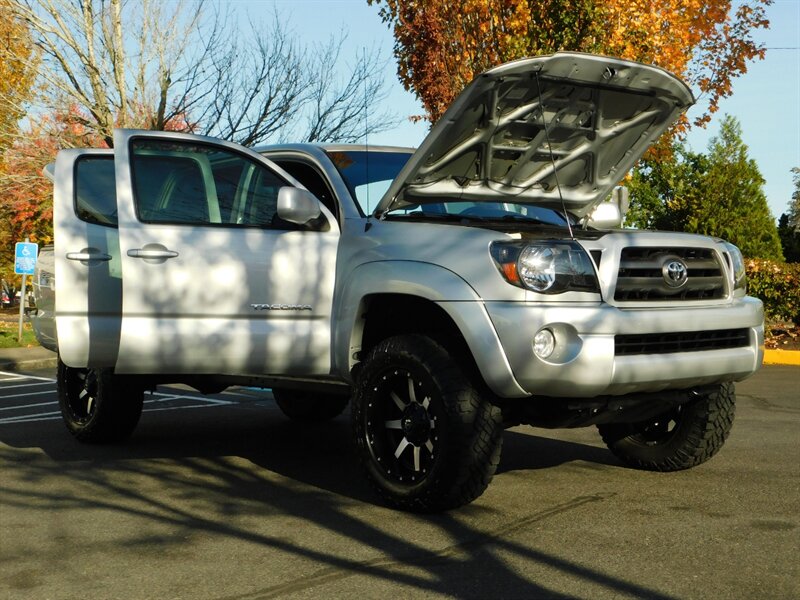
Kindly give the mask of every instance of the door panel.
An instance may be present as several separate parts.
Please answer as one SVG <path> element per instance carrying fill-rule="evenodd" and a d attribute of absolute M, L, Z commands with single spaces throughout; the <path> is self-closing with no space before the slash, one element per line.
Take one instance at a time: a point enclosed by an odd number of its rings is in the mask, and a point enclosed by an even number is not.
<path fill-rule="evenodd" d="M 113 152 L 109 150 L 71 150 L 62 150 L 57 156 L 54 179 L 55 278 L 57 289 L 55 305 L 57 332 L 60 356 L 67 365 L 74 367 L 112 367 L 116 362 L 121 323 L 122 287 L 119 239 L 118 234 Z"/>
<path fill-rule="evenodd" d="M 312 230 L 281 221 L 276 215 L 278 190 L 285 185 L 300 185 L 285 172 L 259 155 L 234 144 L 197 136 L 162 132 L 118 131 L 114 137 L 123 285 L 123 314 L 117 371 L 129 373 L 326 374 L 330 371 L 330 321 L 339 230 L 334 217 L 323 207 L 323 231 Z"/>

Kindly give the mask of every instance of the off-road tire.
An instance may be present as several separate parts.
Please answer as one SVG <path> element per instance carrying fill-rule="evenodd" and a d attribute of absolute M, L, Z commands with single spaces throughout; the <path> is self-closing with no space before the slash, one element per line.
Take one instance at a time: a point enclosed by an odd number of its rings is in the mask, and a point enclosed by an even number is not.
<path fill-rule="evenodd" d="M 422 335 L 401 335 L 384 340 L 369 352 L 358 375 L 352 403 L 352 422 L 356 452 L 369 480 L 381 498 L 393 507 L 418 512 L 433 512 L 451 509 L 468 503 L 480 496 L 490 483 L 500 459 L 503 432 L 501 409 L 482 398 L 456 362 L 441 345 Z"/>
<path fill-rule="evenodd" d="M 348 405 L 350 398 L 346 395 L 339 395 L 297 390 L 272 388 L 272 392 L 276 403 L 284 415 L 293 420 L 307 422 L 318 422 L 330 420 L 340 415 Z"/>
<path fill-rule="evenodd" d="M 81 442 L 94 443 L 107 443 L 121 441 L 129 437 L 137 426 L 142 410 L 144 393 L 141 388 L 113 373 L 112 369 L 79 369 L 68 367 L 59 358 L 57 372 L 57 388 L 59 405 L 65 425 L 72 435 Z"/>
<path fill-rule="evenodd" d="M 598 425 L 598 429 L 605 443 L 614 455 L 628 465 L 640 469 L 665 472 L 683 470 L 699 465 L 715 455 L 723 445 L 731 430 L 735 412 L 735 393 L 734 384 L 726 383 L 720 385 L 713 391 L 681 405 L 660 417 L 639 424 L 614 424 Z"/>

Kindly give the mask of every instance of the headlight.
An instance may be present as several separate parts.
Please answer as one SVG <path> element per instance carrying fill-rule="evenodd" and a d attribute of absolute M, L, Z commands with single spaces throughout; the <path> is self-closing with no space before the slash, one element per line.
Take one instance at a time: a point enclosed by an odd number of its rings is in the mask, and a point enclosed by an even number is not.
<path fill-rule="evenodd" d="M 557 294 L 568 291 L 599 292 L 599 285 L 591 259 L 582 247 L 575 241 L 546 240 L 534 242 L 493 242 L 490 247 L 491 254 L 499 271 L 508 282 L 516 286 L 529 289 L 538 293 Z"/>
<path fill-rule="evenodd" d="M 743 289 L 746 293 L 746 274 L 744 258 L 738 247 L 728 242 L 724 242 L 724 245 L 730 260 L 731 274 L 731 281 L 734 290 Z"/>

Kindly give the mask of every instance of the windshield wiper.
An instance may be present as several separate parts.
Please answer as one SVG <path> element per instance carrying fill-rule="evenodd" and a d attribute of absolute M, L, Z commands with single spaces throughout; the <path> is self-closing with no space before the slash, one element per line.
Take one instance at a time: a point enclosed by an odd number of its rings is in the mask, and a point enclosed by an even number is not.
<path fill-rule="evenodd" d="M 519 223 L 524 224 L 542 225 L 560 228 L 562 228 L 566 225 L 562 223 L 555 223 L 551 221 L 530 216 L 518 215 L 504 215 L 502 216 L 476 216 L 468 217 L 475 220 L 488 223 L 495 222 Z"/>
<path fill-rule="evenodd" d="M 552 213 L 557 217 L 561 219 L 562 223 L 557 223 L 553 221 L 530 216 L 519 216 L 509 215 L 501 217 L 500 220 L 506 220 L 516 222 L 521 222 L 539 224 L 557 227 L 564 227 L 568 225 L 563 215 L 557 212 Z"/>
<path fill-rule="evenodd" d="M 482 220 L 480 217 L 450 213 L 428 213 L 422 212 L 400 213 L 394 213 L 390 211 L 384 216 L 387 218 L 406 218 L 425 219 L 447 221 L 478 221 Z"/>

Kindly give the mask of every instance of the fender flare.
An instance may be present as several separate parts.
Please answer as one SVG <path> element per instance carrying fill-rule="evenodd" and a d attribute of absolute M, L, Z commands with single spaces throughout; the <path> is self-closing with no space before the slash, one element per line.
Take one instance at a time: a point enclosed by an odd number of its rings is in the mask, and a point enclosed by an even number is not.
<path fill-rule="evenodd" d="M 411 296 L 434 302 L 448 314 L 460 331 L 487 385 L 500 397 L 525 397 L 529 395 L 516 381 L 496 331 L 482 300 L 471 286 L 457 274 L 441 266 L 420 261 L 388 260 L 361 264 L 349 273 L 334 308 L 333 333 L 333 371 L 349 379 L 352 367 L 358 362 L 356 356 L 360 350 L 365 321 L 365 299 L 376 294 L 393 294 Z"/>

